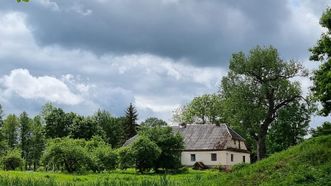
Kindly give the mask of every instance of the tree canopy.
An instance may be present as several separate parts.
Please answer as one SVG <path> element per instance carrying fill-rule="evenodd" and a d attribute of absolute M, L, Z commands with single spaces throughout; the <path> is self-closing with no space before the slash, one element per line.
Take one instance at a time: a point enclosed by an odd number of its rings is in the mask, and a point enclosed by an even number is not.
<path fill-rule="evenodd" d="M 310 50 L 311 53 L 310 60 L 316 61 L 320 61 L 322 63 L 318 70 L 314 71 L 314 75 L 313 75 L 312 79 L 314 83 L 312 90 L 314 96 L 317 100 L 321 102 L 323 108 L 321 109 L 320 114 L 326 116 L 331 113 L 331 8 L 328 8 L 323 14 L 320 20 L 320 25 L 328 30 L 320 36 L 322 37 L 318 41 L 316 45 L 312 48 Z"/>
<path fill-rule="evenodd" d="M 266 157 L 266 138 L 269 126 L 278 117 L 278 111 L 292 102 L 296 101 L 301 99 L 301 90 L 298 82 L 290 81 L 291 78 L 301 75 L 302 76 L 307 75 L 301 64 L 291 61 L 285 61 L 280 58 L 277 50 L 272 47 L 258 47 L 250 50 L 248 56 L 241 52 L 233 54 L 230 60 L 230 66 L 228 75 L 223 78 L 220 89 L 220 94 L 222 97 L 224 106 L 223 113 L 226 121 L 232 125 L 238 125 L 245 130 L 256 143 L 257 156 L 258 160 Z"/>

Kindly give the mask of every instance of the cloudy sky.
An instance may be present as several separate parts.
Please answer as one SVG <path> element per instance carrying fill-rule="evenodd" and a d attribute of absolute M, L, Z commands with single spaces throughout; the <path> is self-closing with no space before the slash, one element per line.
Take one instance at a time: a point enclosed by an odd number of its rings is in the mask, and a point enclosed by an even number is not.
<path fill-rule="evenodd" d="M 99 108 L 109 110 L 115 115 L 120 116 L 131 101 L 138 109 L 140 121 L 152 115 L 171 122 L 172 110 L 188 102 L 194 97 L 206 93 L 212 93 L 217 91 L 222 76 L 226 75 L 231 54 L 240 51 L 247 51 L 257 45 L 272 45 L 278 49 L 283 59 L 293 59 L 301 62 L 311 71 L 319 65 L 315 62 L 310 62 L 308 49 L 314 45 L 323 31 L 318 22 L 322 13 L 331 2 L 330 0 L 236 0 L 93 0 L 33 0 L 29 3 L 16 3 L 16 0 L 6 0 L 0 4 L 0 102 L 6 113 L 18 113 L 25 111 L 32 115 L 37 114 L 45 102 L 51 102 L 67 111 L 72 111 L 87 115 L 94 113 Z M 299 79 L 306 94 L 311 82 L 307 79 Z M 327 118 L 315 116 L 311 126 L 315 126 Z"/>

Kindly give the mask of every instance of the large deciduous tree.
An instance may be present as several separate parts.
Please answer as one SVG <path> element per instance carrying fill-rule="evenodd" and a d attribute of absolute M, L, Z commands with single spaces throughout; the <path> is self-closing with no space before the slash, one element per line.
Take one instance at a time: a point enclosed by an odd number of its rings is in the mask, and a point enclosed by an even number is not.
<path fill-rule="evenodd" d="M 208 123 L 219 124 L 221 121 L 221 105 L 222 107 L 220 95 L 215 94 L 204 94 L 206 95 L 199 96 L 194 98 L 191 102 L 184 106 L 176 110 L 173 117 L 174 121 L 178 123 L 197 123 L 204 124 Z"/>
<path fill-rule="evenodd" d="M 322 62 L 318 70 L 314 71 L 314 76 L 312 77 L 314 84 L 312 88 L 313 94 L 316 99 L 321 102 L 323 107 L 319 114 L 326 116 L 331 113 L 331 8 L 328 8 L 323 14 L 320 20 L 320 25 L 328 30 L 321 35 L 320 39 L 314 47 L 310 49 L 311 55 L 310 60 Z"/>
<path fill-rule="evenodd" d="M 223 113 L 227 121 L 233 125 L 239 125 L 254 139 L 256 143 L 257 159 L 260 160 L 266 156 L 266 139 L 269 127 L 276 118 L 279 110 L 285 107 L 292 102 L 301 99 L 301 90 L 298 82 L 290 81 L 291 78 L 301 75 L 306 75 L 305 71 L 301 65 L 292 61 L 287 62 L 282 60 L 279 56 L 278 52 L 273 46 L 262 48 L 258 46 L 250 51 L 249 56 L 241 52 L 233 54 L 230 63 L 230 68 L 228 74 L 222 80 L 220 92 L 224 100 L 224 108 Z"/>

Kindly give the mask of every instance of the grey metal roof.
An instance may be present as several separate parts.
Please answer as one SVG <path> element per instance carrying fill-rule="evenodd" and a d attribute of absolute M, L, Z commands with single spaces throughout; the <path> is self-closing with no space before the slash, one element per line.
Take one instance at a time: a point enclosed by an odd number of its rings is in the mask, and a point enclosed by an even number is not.
<path fill-rule="evenodd" d="M 232 129 L 227 126 L 226 124 L 222 124 L 218 126 L 214 124 L 187 124 L 186 127 L 178 126 L 172 126 L 173 132 L 179 132 L 183 136 L 184 146 L 184 150 L 220 150 L 224 149 L 224 147 L 228 139 L 234 139 L 244 141 L 244 139 Z M 135 139 L 138 136 L 136 135 L 125 142 L 124 146 L 131 144 Z"/>

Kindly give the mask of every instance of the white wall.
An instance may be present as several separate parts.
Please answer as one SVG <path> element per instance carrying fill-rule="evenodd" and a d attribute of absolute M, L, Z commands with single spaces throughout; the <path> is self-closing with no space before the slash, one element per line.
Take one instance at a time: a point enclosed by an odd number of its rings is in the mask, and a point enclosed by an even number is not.
<path fill-rule="evenodd" d="M 234 142 L 235 141 L 231 139 L 227 141 L 225 149 L 227 147 L 235 148 L 239 149 L 239 142 L 240 142 L 240 149 L 248 150 L 247 149 L 247 148 L 244 142 L 243 141 L 239 141 L 237 139 L 235 144 Z"/>
<path fill-rule="evenodd" d="M 232 165 L 243 162 L 243 157 L 241 156 L 245 156 L 246 163 L 250 163 L 250 155 L 249 153 L 245 153 L 226 151 L 183 151 L 181 154 L 181 161 L 182 165 L 187 166 L 192 166 L 196 162 L 202 161 L 204 164 L 208 166 L 227 165 Z M 211 161 L 211 154 L 216 152 L 217 156 L 217 161 Z M 196 161 L 191 161 L 191 154 L 195 154 L 196 158 Z M 235 155 L 234 156 L 234 161 L 231 161 L 231 154 Z"/>

